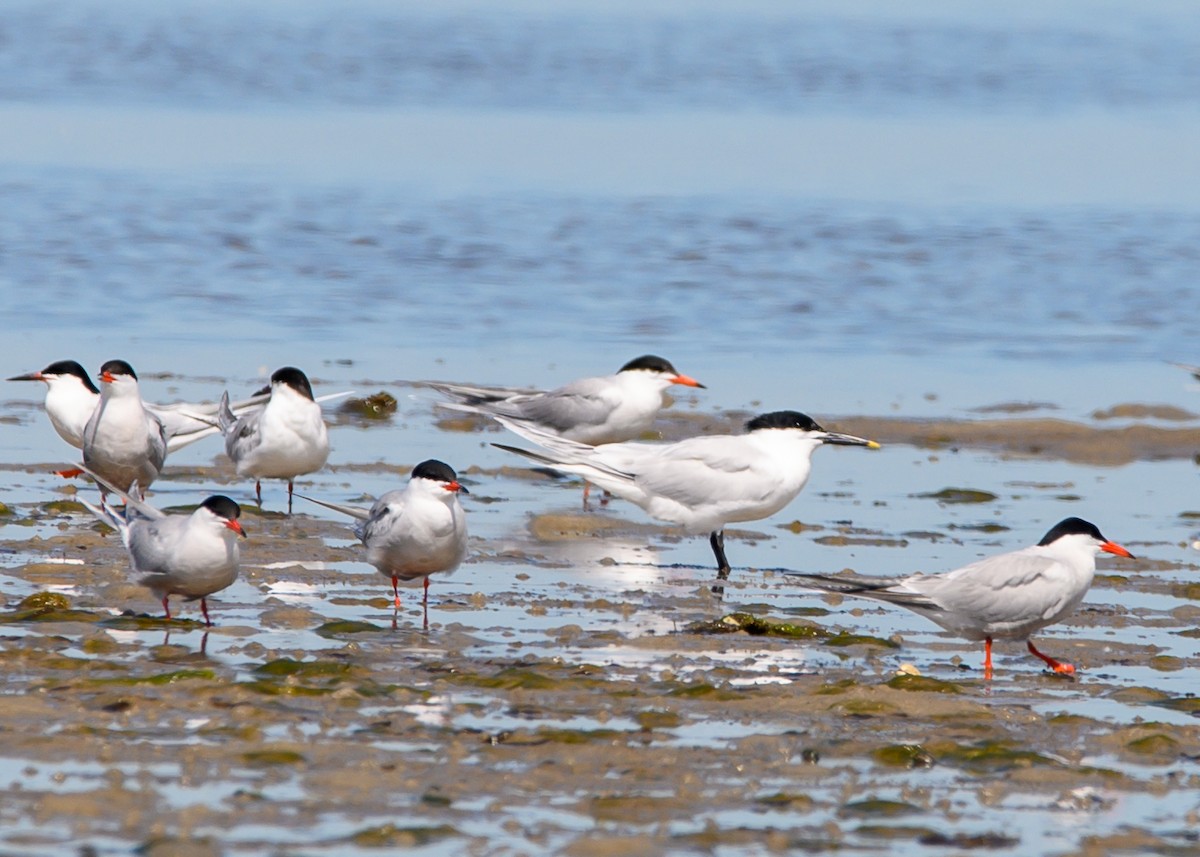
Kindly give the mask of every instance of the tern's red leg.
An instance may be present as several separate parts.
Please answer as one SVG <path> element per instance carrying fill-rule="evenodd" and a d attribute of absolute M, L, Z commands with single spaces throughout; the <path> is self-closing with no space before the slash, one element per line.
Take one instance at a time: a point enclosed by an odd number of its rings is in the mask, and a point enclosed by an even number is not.
<path fill-rule="evenodd" d="M 288 511 L 289 517 L 292 513 L 293 491 L 293 480 L 289 479 L 288 482 Z"/>
<path fill-rule="evenodd" d="M 1051 657 L 1046 655 L 1038 650 L 1031 641 L 1027 641 L 1027 647 L 1029 652 L 1042 660 L 1056 673 L 1066 675 L 1074 675 L 1075 671 L 1075 667 L 1070 663 L 1060 662 Z"/>
<path fill-rule="evenodd" d="M 169 607 L 168 595 L 164 595 L 162 599 L 162 604 L 164 608 L 165 614 L 165 618 L 169 620 L 172 619 L 171 613 Z"/>
<path fill-rule="evenodd" d="M 256 479 L 256 497 L 257 505 L 261 508 L 262 504 L 261 489 L 261 481 Z"/>
<path fill-rule="evenodd" d="M 206 626 L 211 627 L 213 623 L 211 621 L 207 608 L 206 602 L 206 598 L 202 597 L 201 602 L 202 613 L 205 620 Z"/>
<path fill-rule="evenodd" d="M 586 512 L 589 508 L 590 484 L 586 482 L 584 483 L 583 500 L 583 508 Z"/>
<path fill-rule="evenodd" d="M 423 586 L 424 591 L 423 594 L 423 603 L 427 605 L 428 597 L 429 582 L 429 578 L 427 575 L 424 579 Z"/>
<path fill-rule="evenodd" d="M 394 596 L 394 604 L 397 611 L 401 606 L 401 600 L 398 591 L 398 577 L 393 576 L 392 580 Z"/>
<path fill-rule="evenodd" d="M 985 680 L 991 680 L 993 672 L 992 657 L 992 649 L 993 641 L 991 637 L 985 637 L 985 655 L 984 674 Z"/>

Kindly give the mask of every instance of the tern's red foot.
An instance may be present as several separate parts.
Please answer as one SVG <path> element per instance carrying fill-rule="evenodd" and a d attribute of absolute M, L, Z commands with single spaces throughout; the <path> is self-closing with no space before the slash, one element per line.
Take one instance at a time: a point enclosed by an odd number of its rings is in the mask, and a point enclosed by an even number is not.
<path fill-rule="evenodd" d="M 1070 676 L 1074 675 L 1076 671 L 1074 666 L 1069 663 L 1059 661 L 1037 650 L 1031 641 L 1027 641 L 1027 648 L 1030 653 L 1042 660 L 1057 674 Z"/>
<path fill-rule="evenodd" d="M 78 468 L 72 468 L 68 469 L 53 471 L 54 474 L 65 479 L 72 479 L 83 475 L 84 471 Z"/>

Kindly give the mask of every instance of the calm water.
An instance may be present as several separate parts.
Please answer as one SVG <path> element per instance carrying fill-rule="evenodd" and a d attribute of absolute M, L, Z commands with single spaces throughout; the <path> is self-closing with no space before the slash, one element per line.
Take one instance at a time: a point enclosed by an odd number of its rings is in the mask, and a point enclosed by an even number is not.
<path fill-rule="evenodd" d="M 954 417 L 1006 400 L 1049 403 L 1070 420 L 1128 400 L 1200 408 L 1196 385 L 1164 360 L 1200 361 L 1200 165 L 1200 22 L 1191 3 L 925 4 L 915 10 L 888 4 L 697 4 L 314 3 L 7 3 L 0 13 L 0 292 L 4 297 L 4 378 L 70 356 L 91 367 L 119 354 L 146 376 L 150 398 L 215 398 L 225 386 L 251 391 L 271 369 L 289 362 L 310 370 L 321 390 L 388 387 L 401 398 L 401 417 L 381 429 L 335 428 L 333 465 L 443 457 L 460 468 L 504 464 L 478 435 L 436 431 L 428 397 L 398 381 L 431 378 L 544 386 L 614 369 L 639 352 L 661 353 L 711 388 L 680 406 L 706 410 L 799 408 L 821 417 L 859 413 Z M 1039 537 L 1047 520 L 1088 510 L 1116 540 L 1156 544 L 1167 580 L 1186 580 L 1193 501 L 1196 469 L 1188 462 L 1145 462 L 1113 469 L 895 448 L 873 455 L 822 451 L 810 493 L 762 529 L 776 537 L 736 545 L 735 565 L 856 570 L 880 574 L 947 568 Z M 623 635 L 670 631 L 675 620 L 660 604 L 696 587 L 690 569 L 665 577 L 661 565 L 707 563 L 703 541 L 658 539 L 565 547 L 519 588 L 518 607 L 490 606 L 479 630 L 480 657 L 503 656 L 517 644 L 584 660 L 596 649 L 547 643 L 548 628 L 597 622 L 594 610 L 535 616 L 524 608 L 565 588 L 619 599 L 638 586 L 650 605 L 603 625 Z M 577 492 L 509 480 L 483 487 L 506 500 L 469 509 L 479 545 L 502 546 L 537 511 L 574 508 Z M 35 391 L 7 385 L 0 456 L 5 464 L 53 461 L 67 453 L 29 402 Z M 799 515 L 892 533 L 940 528 L 948 539 L 836 551 L 774 527 Z M 455 593 L 511 594 L 512 568 L 483 557 L 445 585 Z M 903 633 L 929 665 L 927 645 L 945 640 L 909 616 L 876 610 L 859 619 L 870 634 Z M 1187 600 L 1101 589 L 1088 603 L 1161 619 Z M 913 496 L 961 483 L 1002 495 L 986 510 L 944 508 Z M 384 474 L 323 474 L 316 489 L 337 500 L 394 487 Z M 1188 693 L 1188 676 L 1122 664 L 1106 679 Z M 5 499 L 33 503 L 58 487 L 48 475 L 0 474 Z M 1145 710 L 1068 694 L 1051 709 L 1131 721 Z M 325 600 L 337 574 L 366 568 L 324 569 L 320 587 L 280 593 L 334 616 L 362 618 Z M 1130 623 L 1121 639 L 1194 658 L 1194 642 Z M 767 575 L 732 597 L 784 610 L 795 594 Z M 259 591 L 243 581 L 228 593 L 233 620 L 253 624 Z M 1063 847 L 1060 816 L 1029 812 L 1032 842 Z M 618 641 L 604 657 L 633 671 L 657 668 L 645 651 Z M 217 634 L 209 650 L 239 671 L 255 660 Z M 167 480 L 154 486 L 166 501 L 192 502 L 197 485 Z M 702 723 L 679 740 L 719 744 L 730 724 Z M 1002 827 L 1006 809 L 970 804 L 971 823 Z M 171 463 L 208 463 L 216 447 L 199 445 Z M 1194 792 L 1162 812 L 1173 824 L 1194 807 Z M 457 726 L 501 726 L 507 714 L 492 710 Z M 772 663 L 820 669 L 805 649 Z M 1115 811 L 1095 819 L 1097 830 L 1117 830 L 1127 817 Z M 30 582 L 4 577 L 5 596 L 26 595 Z M 994 537 L 975 528 L 996 519 L 1013 529 Z M 476 619 L 434 607 L 434 623 Z M 1145 795 L 1127 796 L 1128 812 L 1147 814 Z M 213 800 L 214 786 L 168 800 Z M 329 645 L 296 631 L 296 650 Z M 733 814 L 719 824 L 761 823 Z"/>

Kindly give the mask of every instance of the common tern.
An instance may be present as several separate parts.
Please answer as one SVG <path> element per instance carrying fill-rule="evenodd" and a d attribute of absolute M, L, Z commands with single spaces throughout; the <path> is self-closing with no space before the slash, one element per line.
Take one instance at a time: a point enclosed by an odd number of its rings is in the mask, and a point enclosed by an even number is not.
<path fill-rule="evenodd" d="M 84 429 L 100 401 L 100 391 L 91 380 L 83 366 L 72 360 L 54 362 L 40 371 L 9 377 L 8 381 L 40 381 L 46 384 L 45 409 L 51 423 L 60 437 L 75 448 L 82 449 Z M 216 403 L 181 403 L 166 404 L 145 403 L 145 407 L 163 423 L 168 452 L 173 452 L 220 430 L 214 421 L 218 407 Z M 267 396 L 263 395 L 234 403 L 232 407 L 235 413 L 240 413 L 266 402 Z"/>
<path fill-rule="evenodd" d="M 262 408 L 238 417 L 230 410 L 228 393 L 223 394 L 218 412 L 219 425 L 225 439 L 226 453 L 234 463 L 239 476 L 253 476 L 256 481 L 256 498 L 261 507 L 261 478 L 279 478 L 288 480 L 288 514 L 292 512 L 293 479 L 297 476 L 314 472 L 324 467 L 330 451 L 327 428 L 319 405 L 314 399 L 311 385 L 305 373 L 295 367 L 282 367 L 272 374 L 268 401 Z"/>
<path fill-rule="evenodd" d="M 454 470 L 443 462 L 431 459 L 420 463 L 413 470 L 406 488 L 385 493 L 369 509 L 332 503 L 300 495 L 305 499 L 359 520 L 354 532 L 367 548 L 367 561 L 392 582 L 395 608 L 400 608 L 399 583 L 422 580 L 424 591 L 423 604 L 427 604 L 430 574 L 450 573 L 463 561 L 467 551 L 467 530 L 465 514 L 458 498 L 458 493 L 470 493 L 460 483 Z"/>
<path fill-rule="evenodd" d="M 136 374 L 131 366 L 123 360 L 110 360 L 102 365 L 99 376 L 101 383 L 99 403 L 84 428 L 82 440 L 83 461 L 89 471 L 95 472 L 107 483 L 127 494 L 136 482 L 141 495 L 161 472 L 167 452 L 165 431 L 161 420 L 147 410 L 141 398 Z M 102 505 L 105 491 L 102 485 Z"/>
<path fill-rule="evenodd" d="M 784 508 L 804 488 L 811 471 L 811 454 L 822 444 L 880 447 L 875 441 L 826 430 L 809 417 L 796 411 L 779 411 L 760 415 L 747 422 L 745 434 L 700 436 L 669 444 L 627 442 L 591 447 L 536 429 L 526 422 L 499 417 L 498 422 L 544 449 L 540 452 L 498 444 L 493 445 L 563 471 L 579 475 L 598 486 L 643 508 L 651 517 L 681 525 L 687 533 L 709 533 L 720 580 L 728 577 L 730 567 L 724 551 L 724 528 L 727 524 L 764 519 Z"/>
<path fill-rule="evenodd" d="M 628 362 L 616 374 L 579 379 L 551 391 L 527 391 L 438 383 L 430 386 L 455 401 L 444 404 L 449 408 L 519 421 L 539 431 L 590 445 L 616 443 L 635 439 L 650 429 L 657 414 L 664 405 L 664 391 L 673 384 L 704 389 L 703 384 L 677 371 L 669 361 L 655 355 L 644 355 Z"/>
<path fill-rule="evenodd" d="M 1067 617 L 1077 609 L 1093 581 L 1096 555 L 1101 551 L 1132 559 L 1129 550 L 1105 538 L 1094 524 L 1072 516 L 1052 527 L 1037 545 L 983 559 L 947 573 L 930 575 L 918 573 L 898 580 L 876 580 L 792 572 L 806 586 L 845 595 L 853 595 L 904 606 L 963 639 L 985 642 L 985 679 L 992 677 L 992 645 L 994 639 L 1026 640 L 1027 650 L 1058 674 L 1074 675 L 1075 667 L 1040 652 L 1029 639 L 1034 633 Z"/>
<path fill-rule="evenodd" d="M 162 602 L 166 619 L 171 619 L 169 595 L 182 595 L 188 601 L 199 600 L 206 625 L 212 625 L 207 606 L 207 597 L 230 586 L 237 579 L 239 556 L 238 538 L 247 536 L 240 522 L 241 509 L 238 504 L 224 495 L 210 495 L 191 514 L 168 514 L 108 484 L 98 475 L 85 468 L 100 486 L 120 495 L 126 502 L 120 513 L 109 506 L 97 507 L 85 501 L 81 501 L 96 517 L 117 529 L 126 547 L 133 571 L 141 575 L 139 582 L 148 588 Z"/>

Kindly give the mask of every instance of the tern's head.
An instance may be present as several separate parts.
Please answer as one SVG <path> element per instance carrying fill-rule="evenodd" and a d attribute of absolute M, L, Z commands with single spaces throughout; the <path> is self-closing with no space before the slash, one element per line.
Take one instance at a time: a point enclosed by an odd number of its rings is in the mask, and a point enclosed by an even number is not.
<path fill-rule="evenodd" d="M 195 514 L 205 516 L 213 522 L 214 526 L 227 528 L 238 536 L 245 538 L 247 534 L 239 521 L 241 509 L 237 503 L 225 495 L 212 495 L 202 502 Z"/>
<path fill-rule="evenodd" d="M 72 360 L 65 360 L 52 363 L 40 371 L 12 377 L 7 379 L 11 381 L 42 381 L 52 388 L 58 386 L 80 386 L 94 394 L 98 394 L 99 390 L 93 382 L 82 365 Z"/>
<path fill-rule="evenodd" d="M 747 432 L 773 431 L 777 430 L 796 432 L 818 443 L 865 446 L 874 449 L 879 448 L 879 444 L 874 441 L 846 434 L 828 431 L 807 415 L 794 411 L 775 411 L 757 416 L 746 423 Z"/>
<path fill-rule="evenodd" d="M 644 373 L 664 382 L 664 387 L 673 384 L 701 388 L 706 388 L 703 384 L 688 376 L 679 373 L 670 362 L 663 358 L 653 355 L 644 355 L 628 362 L 617 373 Z"/>
<path fill-rule="evenodd" d="M 1042 547 L 1051 546 L 1058 548 L 1086 550 L 1093 555 L 1101 551 L 1128 558 L 1133 558 L 1132 554 L 1124 547 L 1105 538 L 1094 524 L 1077 517 L 1070 517 L 1061 521 L 1048 531 L 1038 545 Z"/>
<path fill-rule="evenodd" d="M 130 364 L 122 360 L 109 360 L 102 365 L 98 376 L 102 383 L 101 390 L 102 395 L 113 393 L 118 394 L 125 394 L 137 390 L 137 375 Z"/>
<path fill-rule="evenodd" d="M 458 482 L 456 473 L 450 466 L 438 460 L 431 459 L 422 462 L 415 467 L 411 474 L 411 481 L 420 484 L 448 492 L 450 496 L 460 493 L 471 493 Z"/>
<path fill-rule="evenodd" d="M 271 377 L 271 386 L 272 390 L 276 389 L 281 385 L 287 386 L 300 395 L 310 400 L 314 399 L 311 385 L 305 373 L 296 367 L 284 367 L 275 371 Z"/>

